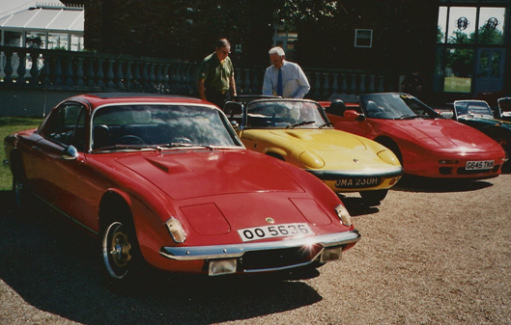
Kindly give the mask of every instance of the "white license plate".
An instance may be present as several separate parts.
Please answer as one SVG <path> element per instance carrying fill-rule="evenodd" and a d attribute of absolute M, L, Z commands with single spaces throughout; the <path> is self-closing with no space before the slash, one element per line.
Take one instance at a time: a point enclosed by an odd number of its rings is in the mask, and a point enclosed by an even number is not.
<path fill-rule="evenodd" d="M 467 161 L 465 169 L 468 170 L 485 170 L 492 169 L 494 166 L 494 161 L 492 160 L 488 160 L 490 161 Z"/>
<path fill-rule="evenodd" d="M 292 237 L 299 236 L 310 235 L 314 234 L 307 223 L 293 223 L 291 224 L 286 224 L 265 226 L 249 228 L 238 230 L 238 232 L 243 242 L 278 237 Z"/>

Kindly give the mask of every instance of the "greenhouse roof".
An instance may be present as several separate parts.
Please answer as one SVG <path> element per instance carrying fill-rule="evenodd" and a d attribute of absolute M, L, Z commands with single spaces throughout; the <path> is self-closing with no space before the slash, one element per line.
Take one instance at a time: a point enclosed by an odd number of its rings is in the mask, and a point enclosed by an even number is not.
<path fill-rule="evenodd" d="M 37 31 L 64 32 L 78 34 L 83 34 L 84 26 L 84 9 L 80 7 L 48 6 L 36 6 L 0 17 L 0 29 L 15 31 Z"/>

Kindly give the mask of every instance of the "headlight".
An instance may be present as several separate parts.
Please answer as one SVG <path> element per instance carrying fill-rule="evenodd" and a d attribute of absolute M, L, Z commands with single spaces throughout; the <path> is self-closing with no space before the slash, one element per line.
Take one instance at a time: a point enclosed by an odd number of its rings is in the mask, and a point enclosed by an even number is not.
<path fill-rule="evenodd" d="M 387 163 L 394 165 L 398 165 L 400 164 L 398 159 L 392 151 L 386 149 L 386 150 L 379 151 L 377 154 L 380 159 Z"/>
<path fill-rule="evenodd" d="M 186 233 L 184 229 L 179 221 L 173 217 L 172 217 L 166 221 L 166 225 L 171 236 L 173 240 L 177 243 L 183 243 L 186 239 Z"/>
<path fill-rule="evenodd" d="M 342 205 L 338 205 L 335 209 L 336 212 L 343 225 L 350 227 L 352 224 L 351 216 L 350 215 L 346 208 Z"/>
<path fill-rule="evenodd" d="M 325 164 L 323 160 L 317 155 L 313 153 L 307 151 L 303 151 L 299 156 L 300 161 L 306 166 L 309 168 L 322 168 Z"/>

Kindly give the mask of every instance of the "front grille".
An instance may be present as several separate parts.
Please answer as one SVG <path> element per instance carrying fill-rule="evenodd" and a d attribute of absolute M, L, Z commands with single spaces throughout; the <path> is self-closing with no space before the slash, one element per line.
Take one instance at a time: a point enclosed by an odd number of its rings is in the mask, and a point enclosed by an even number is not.
<path fill-rule="evenodd" d="M 318 244 L 313 246 L 301 247 L 296 247 L 281 249 L 248 252 L 244 254 L 242 258 L 240 258 L 238 266 L 239 270 L 246 271 L 255 270 L 276 269 L 296 265 L 302 264 L 312 260 L 321 251 L 322 247 Z"/>

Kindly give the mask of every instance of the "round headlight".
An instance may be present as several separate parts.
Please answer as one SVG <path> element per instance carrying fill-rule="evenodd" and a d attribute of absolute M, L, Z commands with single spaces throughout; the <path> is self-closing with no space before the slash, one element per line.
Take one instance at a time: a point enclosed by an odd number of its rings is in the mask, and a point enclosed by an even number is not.
<path fill-rule="evenodd" d="M 300 154 L 299 158 L 300 160 L 306 167 L 311 168 L 322 168 L 325 164 L 323 160 L 317 155 L 307 151 L 305 151 Z"/>

